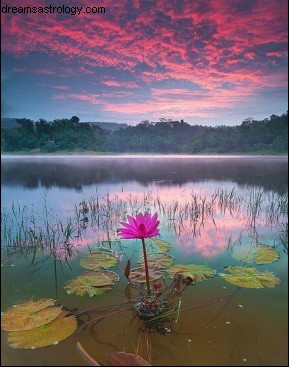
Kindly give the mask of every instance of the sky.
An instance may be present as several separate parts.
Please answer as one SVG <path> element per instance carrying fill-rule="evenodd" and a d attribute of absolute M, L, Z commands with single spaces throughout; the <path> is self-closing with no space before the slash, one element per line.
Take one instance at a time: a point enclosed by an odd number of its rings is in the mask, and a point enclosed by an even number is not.
<path fill-rule="evenodd" d="M 107 0 L 100 1 L 31 0 L 3 0 L 1 4 L 1 22 L 2 54 L 1 61 L 2 117 L 25 117 L 37 120 L 41 118 L 50 120 L 78 115 L 81 121 L 107 121 L 127 123 L 134 125 L 143 120 L 156 121 L 161 118 L 182 119 L 191 124 L 216 125 L 238 125 L 247 117 L 262 119 L 274 114 L 281 114 L 287 111 L 288 79 L 288 7 L 287 0 Z M 49 13 L 7 13 L 7 6 L 49 7 Z M 105 7 L 105 13 L 88 13 L 87 6 Z M 82 7 L 80 14 L 75 14 L 74 6 Z M 65 7 L 67 14 L 60 13 Z"/>

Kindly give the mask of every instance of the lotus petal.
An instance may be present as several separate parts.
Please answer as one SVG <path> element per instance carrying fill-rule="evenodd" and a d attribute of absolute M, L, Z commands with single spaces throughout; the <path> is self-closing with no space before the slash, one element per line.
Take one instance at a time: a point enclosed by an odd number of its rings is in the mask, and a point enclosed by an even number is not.
<path fill-rule="evenodd" d="M 29 330 L 37 328 L 50 322 L 60 315 L 61 311 L 61 307 L 50 306 L 54 304 L 54 301 L 48 300 L 42 300 L 38 301 L 31 301 L 23 303 L 9 309 L 2 315 L 1 320 L 1 325 L 3 330 L 10 331 L 16 331 Z"/>
<path fill-rule="evenodd" d="M 74 316 L 64 317 L 69 313 L 67 312 L 63 311 L 60 317 L 47 324 L 35 329 L 24 331 L 19 331 L 9 332 L 8 337 L 8 341 L 9 345 L 13 348 L 20 349 L 31 349 L 43 347 L 50 345 L 56 344 L 60 341 L 67 338 L 74 333 L 77 327 L 77 322 Z"/>
<path fill-rule="evenodd" d="M 97 270 L 104 269 L 108 269 L 116 265 L 117 261 L 116 257 L 110 254 L 105 253 L 97 251 L 86 256 L 80 260 L 80 264 L 82 267 L 87 269 L 96 271 Z"/>
<path fill-rule="evenodd" d="M 210 268 L 209 266 L 205 265 L 200 265 L 190 264 L 188 265 L 175 265 L 166 270 L 170 277 L 173 278 L 175 274 L 182 274 L 184 278 L 185 277 L 190 277 L 195 281 L 201 281 L 213 276 L 216 274 L 216 271 Z"/>

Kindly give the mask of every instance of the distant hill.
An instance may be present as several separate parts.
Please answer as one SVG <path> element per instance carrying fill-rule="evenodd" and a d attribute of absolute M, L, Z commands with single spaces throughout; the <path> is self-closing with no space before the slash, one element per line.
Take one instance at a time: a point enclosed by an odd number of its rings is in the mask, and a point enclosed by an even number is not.
<path fill-rule="evenodd" d="M 17 124 L 16 119 L 17 118 L 1 118 L 1 128 L 6 129 L 10 129 L 19 127 L 19 124 Z"/>
<path fill-rule="evenodd" d="M 124 123 L 106 122 L 93 122 L 90 121 L 86 122 L 80 122 L 83 123 L 87 123 L 91 125 L 95 125 L 100 127 L 101 128 L 105 130 L 114 131 L 121 130 L 119 129 L 124 129 L 128 127 L 128 125 Z"/>

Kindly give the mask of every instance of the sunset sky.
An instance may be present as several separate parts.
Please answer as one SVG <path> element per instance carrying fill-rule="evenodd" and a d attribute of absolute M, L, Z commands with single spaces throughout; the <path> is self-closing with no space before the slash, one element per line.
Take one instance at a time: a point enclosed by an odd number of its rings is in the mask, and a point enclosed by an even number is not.
<path fill-rule="evenodd" d="M 233 125 L 240 124 L 247 116 L 259 119 L 287 112 L 287 63 L 288 59 L 287 42 L 287 0 L 106 0 L 99 2 L 92 1 L 40 0 L 3 0 L 0 5 L 29 6 L 105 6 L 105 14 L 88 14 L 83 11 L 80 15 L 62 14 L 2 14 L 2 117 L 25 117 L 35 119 L 44 118 L 49 120 L 76 115 L 83 121 L 109 121 L 135 124 L 145 119 L 155 121 L 161 118 L 183 119 L 188 122 L 210 125 L 228 124 Z"/>

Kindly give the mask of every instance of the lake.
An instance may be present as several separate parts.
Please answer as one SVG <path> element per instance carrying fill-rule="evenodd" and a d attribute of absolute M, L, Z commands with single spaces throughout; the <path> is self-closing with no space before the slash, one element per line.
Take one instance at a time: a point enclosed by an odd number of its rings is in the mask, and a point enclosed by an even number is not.
<path fill-rule="evenodd" d="M 93 307 L 100 307 L 99 316 L 106 310 L 110 316 L 99 318 L 87 327 L 55 345 L 33 350 L 14 349 L 8 345 L 7 332 L 2 331 L 2 365 L 67 365 L 76 366 L 89 364 L 76 347 L 77 340 L 94 359 L 104 365 L 107 352 L 123 351 L 138 354 L 155 366 L 196 366 L 200 365 L 251 366 L 288 365 L 288 157 L 190 156 L 154 156 L 1 156 L 2 242 L 1 280 L 2 288 L 2 313 L 15 304 L 33 299 L 54 299 L 69 309 L 87 310 Z M 159 214 L 161 239 L 171 244 L 169 253 L 175 264 L 206 265 L 215 271 L 214 275 L 185 288 L 178 299 L 179 311 L 161 331 L 144 327 L 144 322 L 136 317 L 130 306 L 139 293 L 130 286 L 122 273 L 128 259 L 132 260 L 133 267 L 137 267 L 141 252 L 140 240 L 119 240 L 116 231 L 120 221 L 126 220 L 126 216 L 146 211 Z M 68 294 L 65 287 L 67 283 L 86 271 L 79 264 L 84 255 L 105 248 L 118 258 L 118 265 L 111 269 L 120 275 L 120 279 L 107 294 L 92 297 Z M 253 267 L 267 277 L 269 272 L 279 279 L 273 287 L 266 278 L 259 287 L 238 286 L 226 280 L 230 267 Z M 273 261 L 259 262 L 251 256 L 252 250 L 257 251 L 263 246 L 278 255 Z M 163 270 L 166 285 L 171 285 L 167 270 Z M 148 251 L 154 251 L 154 245 L 147 240 Z"/>

